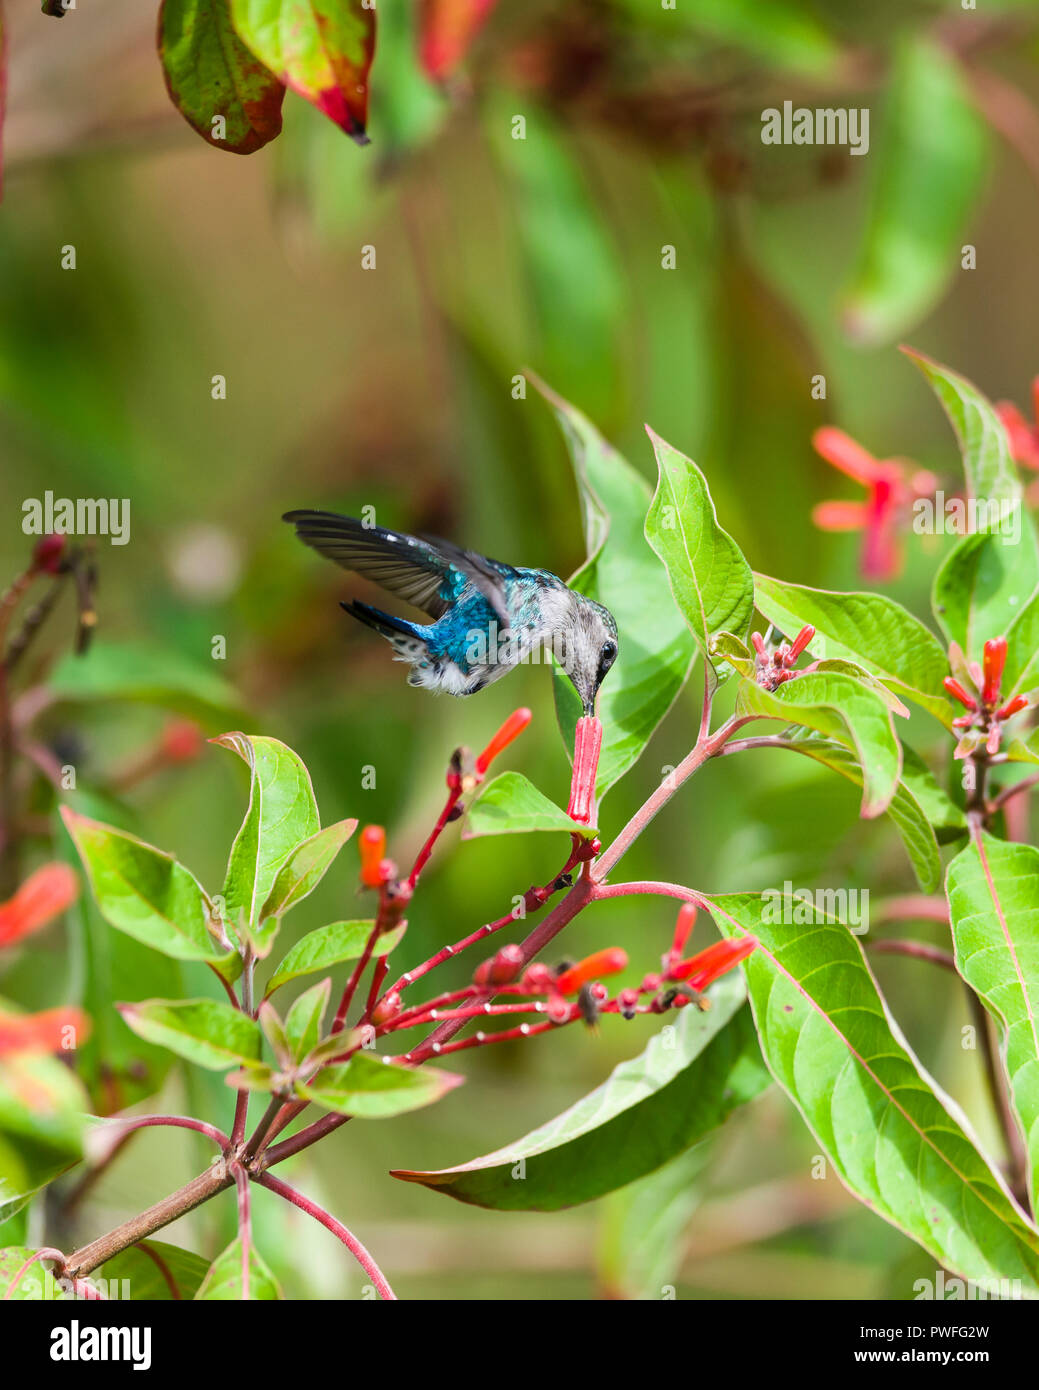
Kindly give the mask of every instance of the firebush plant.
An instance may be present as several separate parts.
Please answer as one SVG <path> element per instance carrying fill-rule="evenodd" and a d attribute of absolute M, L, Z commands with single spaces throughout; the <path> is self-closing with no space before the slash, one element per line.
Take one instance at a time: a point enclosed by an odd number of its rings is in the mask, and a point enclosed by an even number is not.
<path fill-rule="evenodd" d="M 95 1166 L 141 1126 L 186 1126 L 213 1142 L 214 1162 L 178 1192 L 73 1252 L 16 1246 L 0 1255 L 6 1297 L 30 1297 L 48 1261 L 61 1289 L 97 1297 L 98 1280 L 140 1275 L 138 1296 L 156 1296 L 154 1279 L 200 1298 L 278 1298 L 279 1286 L 253 1241 L 249 1209 L 257 1186 L 305 1210 L 343 1241 L 381 1298 L 394 1297 L 386 1275 L 344 1223 L 276 1175 L 280 1164 L 354 1121 L 385 1119 L 438 1101 L 464 1079 L 442 1064 L 471 1048 L 517 1044 L 571 1026 L 619 1027 L 638 1014 L 660 1015 L 663 1031 L 581 1102 L 505 1148 L 440 1171 L 397 1170 L 394 1176 L 490 1209 L 558 1209 L 615 1191 L 685 1153 L 770 1084 L 786 1092 L 847 1190 L 957 1276 L 989 1290 L 1039 1296 L 1039 1234 L 1034 1219 L 1039 1141 L 1039 851 L 1018 839 L 1014 807 L 1039 776 L 1039 736 L 1029 731 L 1039 674 L 1039 549 L 1000 418 L 975 388 L 952 371 L 911 353 L 947 411 L 962 447 L 967 497 L 1006 503 L 1019 527 L 960 535 L 935 577 L 933 609 L 940 636 L 883 594 L 823 592 L 755 573 L 716 517 L 705 477 L 693 462 L 650 431 L 659 476 L 654 494 L 583 416 L 534 379 L 565 427 L 581 495 L 589 557 L 571 584 L 613 609 L 621 635 L 619 659 L 590 718 L 561 672 L 554 673 L 558 721 L 574 754 L 570 804 L 564 811 L 514 770 L 491 775 L 532 718 L 518 709 L 477 757 L 460 748 L 447 761 L 444 807 L 410 868 L 395 863 L 384 829 L 345 818 L 322 827 L 307 768 L 292 749 L 272 737 L 231 732 L 211 741 L 247 764 L 250 799 L 218 893 L 206 888 L 184 864 L 123 829 L 63 807 L 63 819 L 109 927 L 172 960 L 204 962 L 220 982 L 222 997 L 136 999 L 118 1005 L 125 1024 L 151 1047 L 224 1076 L 229 1088 L 227 1130 L 194 1116 L 152 1115 L 90 1121 L 85 1148 Z M 908 1047 L 849 926 L 796 897 L 622 879 L 620 862 L 660 811 L 709 760 L 777 748 L 817 761 L 862 789 L 861 816 L 888 819 L 901 837 L 921 889 L 905 913 L 948 920 L 952 952 L 899 938 L 869 942 L 870 949 L 922 956 L 959 973 L 973 995 L 1006 1152 L 990 1157 Z M 570 846 L 550 880 L 516 895 L 521 907 L 473 928 L 420 962 L 408 957 L 407 918 L 422 911 L 422 874 L 456 821 L 464 836 L 558 833 Z M 18 1120 L 75 1134 L 83 1124 L 81 1092 L 44 1082 L 64 1018 L 5 1009 L 0 1014 L 0 1128 L 18 1133 Z M 601 801 L 638 758 L 700 659 L 699 729 L 695 744 L 607 844 L 596 828 Z M 630 952 L 607 942 L 582 961 L 561 959 L 564 928 L 605 899 L 634 895 L 675 899 L 673 937 L 653 948 L 648 930 Z M 280 924 L 310 894 L 352 839 L 359 847 L 360 881 L 375 903 L 371 917 L 318 926 L 282 952 Z M 238 1196 L 238 1236 L 211 1264 L 149 1238 L 168 1223 L 228 1189 Z M 66 907 L 77 885 L 52 865 L 0 909 L 0 943 Z M 913 703 L 938 723 L 955 776 L 949 790 L 895 734 Z M 696 951 L 689 944 L 697 919 L 711 918 L 721 939 Z M 632 958 L 640 984 L 610 987 Z M 307 985 L 286 1007 L 282 990 Z"/>

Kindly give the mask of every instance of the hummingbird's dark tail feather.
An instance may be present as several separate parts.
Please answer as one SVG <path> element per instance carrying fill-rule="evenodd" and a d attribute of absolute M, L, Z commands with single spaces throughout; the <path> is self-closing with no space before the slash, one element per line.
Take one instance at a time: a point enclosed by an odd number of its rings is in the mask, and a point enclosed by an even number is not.
<path fill-rule="evenodd" d="M 355 600 L 348 602 L 342 602 L 341 607 L 349 614 L 397 645 L 403 636 L 413 642 L 422 641 L 421 630 L 417 625 L 384 612 L 360 601 Z"/>

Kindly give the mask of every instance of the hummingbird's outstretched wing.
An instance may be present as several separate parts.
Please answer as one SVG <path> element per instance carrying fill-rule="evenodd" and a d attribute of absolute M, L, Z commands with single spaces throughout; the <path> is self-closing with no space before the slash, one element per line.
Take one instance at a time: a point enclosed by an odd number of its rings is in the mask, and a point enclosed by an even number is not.
<path fill-rule="evenodd" d="M 421 538 L 364 525 L 354 518 L 317 510 L 297 510 L 286 513 L 282 519 L 295 525 L 299 539 L 346 569 L 354 571 L 437 620 L 458 597 L 467 580 L 483 593 L 505 627 L 509 626 L 504 594 L 505 581 L 518 573 L 508 566 L 464 550 L 437 538 Z"/>

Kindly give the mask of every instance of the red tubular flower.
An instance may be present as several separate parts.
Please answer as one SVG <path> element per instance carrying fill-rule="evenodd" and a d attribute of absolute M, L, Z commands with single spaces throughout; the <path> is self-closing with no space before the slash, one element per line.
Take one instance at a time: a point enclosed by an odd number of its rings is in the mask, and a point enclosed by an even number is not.
<path fill-rule="evenodd" d="M 363 829 L 359 838 L 361 869 L 360 874 L 362 885 L 375 888 L 380 887 L 393 875 L 386 872 L 387 866 L 392 869 L 390 862 L 385 858 L 386 842 L 386 834 L 383 826 L 369 825 Z"/>
<path fill-rule="evenodd" d="M 561 995 L 571 995 L 576 993 L 587 983 L 609 975 L 619 973 L 627 967 L 628 961 L 627 953 L 621 948 L 614 947 L 604 949 L 594 953 L 553 979 L 555 988 Z"/>
<path fill-rule="evenodd" d="M 899 460 L 878 460 L 843 431 L 827 425 L 815 431 L 812 439 L 813 447 L 826 461 L 865 487 L 868 495 L 865 502 L 831 501 L 818 504 L 812 512 L 814 524 L 821 529 L 834 531 L 859 530 L 865 532 L 860 565 L 864 576 L 876 578 L 890 578 L 897 572 L 899 565 L 897 526 L 908 505 L 916 498 L 933 492 L 936 479 L 927 470 L 917 470 L 908 478 L 905 465 Z"/>
<path fill-rule="evenodd" d="M 89 1018 L 78 1008 L 67 1007 L 47 1010 L 36 1014 L 20 1015 L 0 1011 L 0 1056 L 22 1053 L 46 1053 L 62 1050 L 70 1028 L 77 1044 L 88 1036 L 90 1029 Z"/>
<path fill-rule="evenodd" d="M 950 675 L 944 679 L 943 684 L 946 690 L 952 695 L 969 711 L 976 711 L 978 702 L 965 689 L 960 682 Z"/>
<path fill-rule="evenodd" d="M 1007 641 L 1005 635 L 985 642 L 983 654 L 983 681 L 982 698 L 985 703 L 990 705 L 998 701 L 1007 652 Z"/>
<path fill-rule="evenodd" d="M 1034 424 L 1029 424 L 1016 406 L 1009 402 L 1002 401 L 997 403 L 995 408 L 1006 432 L 1012 457 L 1021 465 L 1039 471 L 1039 375 L 1032 385 Z"/>
<path fill-rule="evenodd" d="M 78 897 L 79 885 L 75 872 L 66 864 L 55 862 L 43 866 L 30 876 L 11 899 L 0 905 L 0 947 L 11 945 L 44 926 L 68 907 Z"/>
<path fill-rule="evenodd" d="M 522 733 L 531 721 L 533 712 L 528 708 L 522 707 L 512 713 L 505 721 L 478 757 L 475 765 L 477 774 L 483 776 L 494 759 Z"/>
<path fill-rule="evenodd" d="M 1009 701 L 1009 702 L 996 712 L 996 719 L 1001 721 L 1008 719 L 1028 706 L 1027 696 L 1019 694 Z"/>
<path fill-rule="evenodd" d="M 814 626 L 809 624 L 804 626 L 791 644 L 785 658 L 785 665 L 793 665 L 797 660 L 815 636 L 816 630 Z"/>
<path fill-rule="evenodd" d="M 758 945 L 758 940 L 750 935 L 717 942 L 697 955 L 672 967 L 668 972 L 668 978 L 677 981 L 686 981 L 692 989 L 703 990 L 716 979 L 729 971 L 752 952 Z"/>
<path fill-rule="evenodd" d="M 576 725 L 571 790 L 567 813 L 575 822 L 589 825 L 594 815 L 596 778 L 603 737 L 603 727 L 599 718 L 593 715 L 579 718 Z"/>
<path fill-rule="evenodd" d="M 670 954 L 671 959 L 677 960 L 684 949 L 694 928 L 698 910 L 696 904 L 688 902 L 683 904 L 678 913 Z"/>

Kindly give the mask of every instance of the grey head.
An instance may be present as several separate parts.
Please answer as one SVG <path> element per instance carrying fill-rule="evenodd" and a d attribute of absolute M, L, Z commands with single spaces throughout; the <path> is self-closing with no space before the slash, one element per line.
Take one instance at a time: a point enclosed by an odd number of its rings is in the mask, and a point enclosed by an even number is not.
<path fill-rule="evenodd" d="M 561 663 L 580 697 L 585 715 L 593 715 L 598 689 L 618 656 L 618 631 L 613 615 L 603 606 L 575 592 L 570 590 L 568 610 L 561 628 L 562 649 L 558 654 Z"/>

